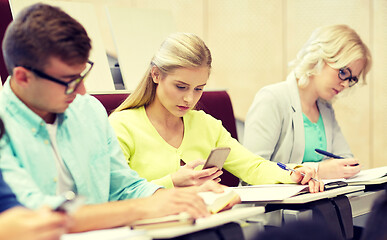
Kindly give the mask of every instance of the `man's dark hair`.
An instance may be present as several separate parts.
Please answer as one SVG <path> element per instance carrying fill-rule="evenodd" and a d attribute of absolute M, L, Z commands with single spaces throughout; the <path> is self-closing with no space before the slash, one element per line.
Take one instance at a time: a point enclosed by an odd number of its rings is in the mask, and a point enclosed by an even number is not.
<path fill-rule="evenodd" d="M 5 63 L 8 71 L 11 76 L 13 68 L 17 66 L 26 66 L 41 70 L 43 71 L 51 57 L 56 57 L 68 65 L 73 65 L 86 63 L 89 57 L 91 46 L 91 41 L 82 25 L 77 21 L 59 8 L 44 4 L 38 3 L 26 8 L 17 15 L 13 22 L 11 22 L 7 29 L 4 37 L 2 46 Z"/>

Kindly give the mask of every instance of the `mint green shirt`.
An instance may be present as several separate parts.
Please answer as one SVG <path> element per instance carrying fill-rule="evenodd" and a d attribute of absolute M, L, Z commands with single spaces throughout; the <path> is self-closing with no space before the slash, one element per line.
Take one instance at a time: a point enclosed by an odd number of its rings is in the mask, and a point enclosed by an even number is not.
<path fill-rule="evenodd" d="M 309 120 L 305 115 L 306 114 L 302 114 L 303 116 L 304 127 L 305 135 L 305 149 L 304 153 L 303 162 L 319 162 L 325 157 L 315 152 L 316 147 L 317 148 L 323 150 L 327 150 L 327 144 L 325 130 L 323 120 L 321 114 L 319 116 L 317 123 L 314 123 Z"/>
<path fill-rule="evenodd" d="M 97 99 L 87 94 L 83 96 L 78 95 L 65 112 L 57 115 L 58 123 L 56 138 L 59 153 L 64 163 L 74 180 L 75 188 L 78 194 L 86 197 L 86 203 L 93 204 L 125 199 L 145 197 L 152 195 L 160 186 L 148 182 L 131 169 L 126 162 L 113 130 L 108 121 L 105 109 Z M 45 121 L 26 106 L 12 91 L 8 79 L 0 93 L 0 113 L 6 128 L 6 134 L 0 146 L 0 166 L 5 180 L 10 186 L 21 203 L 30 208 L 37 208 L 43 205 L 55 206 L 62 198 L 56 195 L 58 173 L 53 149 Z"/>

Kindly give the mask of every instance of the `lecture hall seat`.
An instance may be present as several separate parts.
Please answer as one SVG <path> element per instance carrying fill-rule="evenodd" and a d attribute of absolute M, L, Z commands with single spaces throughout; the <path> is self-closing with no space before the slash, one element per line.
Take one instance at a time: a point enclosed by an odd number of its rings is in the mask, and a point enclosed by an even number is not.
<path fill-rule="evenodd" d="M 6 29 L 10 22 L 13 20 L 10 5 L 8 0 L 0 0 L 0 43 L 2 47 L 2 43 Z M 5 82 L 8 76 L 8 72 L 5 65 L 2 50 L 0 53 L 0 76 L 3 84 Z"/>
<path fill-rule="evenodd" d="M 197 108 L 200 109 L 216 118 L 216 119 L 221 120 L 223 125 L 230 133 L 233 138 L 238 139 L 237 134 L 235 118 L 233 111 L 232 104 L 229 96 L 226 91 L 222 90 L 223 91 L 205 91 L 202 96 L 197 105 Z M 106 110 L 108 114 L 109 114 L 125 100 L 129 93 L 121 93 L 96 93 L 91 95 L 95 97 L 102 103 Z M 239 182 L 239 179 L 227 171 L 223 169 L 223 174 L 221 178 L 222 179 L 220 183 L 229 186 L 238 186 Z"/>

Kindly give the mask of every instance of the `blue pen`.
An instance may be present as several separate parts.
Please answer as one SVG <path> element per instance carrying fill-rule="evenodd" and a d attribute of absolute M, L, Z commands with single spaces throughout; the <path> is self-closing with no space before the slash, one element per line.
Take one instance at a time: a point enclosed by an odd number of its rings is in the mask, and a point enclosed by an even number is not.
<path fill-rule="evenodd" d="M 319 149 L 315 149 L 316 152 L 320 154 L 331 158 L 340 159 L 344 159 L 344 157 L 339 156 L 329 152 Z M 358 166 L 359 164 L 357 163 L 352 165 L 350 166 Z"/>
<path fill-rule="evenodd" d="M 342 159 L 343 159 L 343 157 L 335 155 L 335 154 L 319 149 L 315 149 L 316 152 L 320 154 L 331 158 Z"/>
<path fill-rule="evenodd" d="M 285 170 L 295 172 L 293 173 L 297 172 L 301 174 L 303 176 L 305 176 L 305 174 L 301 172 L 299 172 L 294 169 L 288 167 L 284 164 L 280 162 L 277 162 L 277 165 L 281 168 Z M 312 177 L 311 179 L 317 182 L 318 182 L 320 181 Z"/>

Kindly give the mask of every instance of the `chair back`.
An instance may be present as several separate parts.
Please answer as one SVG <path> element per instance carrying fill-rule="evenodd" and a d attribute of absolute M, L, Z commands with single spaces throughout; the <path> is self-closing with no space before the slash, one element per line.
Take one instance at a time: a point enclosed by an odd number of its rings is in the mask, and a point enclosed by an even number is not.
<path fill-rule="evenodd" d="M 236 127 L 236 123 L 232 105 L 230 97 L 226 91 L 205 91 L 202 96 L 198 103 L 196 108 L 203 111 L 217 119 L 222 121 L 223 126 L 229 131 L 232 137 L 238 140 L 237 132 Z"/>
<path fill-rule="evenodd" d="M 129 93 L 103 93 L 99 94 L 90 94 L 99 100 L 105 108 L 108 115 L 110 115 L 129 95 Z"/>
<path fill-rule="evenodd" d="M 231 102 L 229 95 L 226 91 L 205 91 L 202 96 L 197 105 L 197 109 L 203 111 L 217 119 L 222 121 L 223 126 L 229 131 L 232 137 L 238 140 L 237 136 L 236 125 L 235 119 Z M 95 97 L 102 103 L 106 110 L 108 114 L 109 114 L 123 102 L 127 97 L 129 93 L 105 93 L 101 94 L 91 94 Z M 221 177 L 221 184 L 228 186 L 238 186 L 239 182 L 239 178 L 236 177 L 227 171 L 228 170 L 223 169 L 223 173 Z"/>
<path fill-rule="evenodd" d="M 5 32 L 7 27 L 12 20 L 13 20 L 10 5 L 8 0 L 0 0 L 0 44 L 2 47 L 2 44 Z M 2 50 L 0 53 L 0 77 L 3 83 L 5 82 L 8 76 L 8 72 L 6 68 L 4 60 Z"/>

